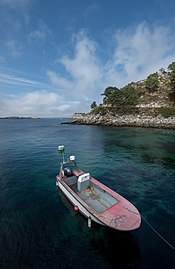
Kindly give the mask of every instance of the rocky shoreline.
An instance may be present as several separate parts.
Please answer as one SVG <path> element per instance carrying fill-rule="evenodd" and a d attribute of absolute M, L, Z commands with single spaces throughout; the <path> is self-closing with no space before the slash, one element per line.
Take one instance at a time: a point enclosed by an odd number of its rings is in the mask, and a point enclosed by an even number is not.
<path fill-rule="evenodd" d="M 102 115 L 98 114 L 96 115 L 92 113 L 88 113 L 81 116 L 75 117 L 71 117 L 74 119 L 70 122 L 70 124 L 89 125 L 112 126 L 116 126 L 120 127 L 123 126 L 151 128 L 170 129 L 175 129 L 175 117 L 173 116 L 166 118 L 160 115 L 158 115 L 155 117 L 147 115 L 115 115 L 115 116 L 108 114 Z"/>

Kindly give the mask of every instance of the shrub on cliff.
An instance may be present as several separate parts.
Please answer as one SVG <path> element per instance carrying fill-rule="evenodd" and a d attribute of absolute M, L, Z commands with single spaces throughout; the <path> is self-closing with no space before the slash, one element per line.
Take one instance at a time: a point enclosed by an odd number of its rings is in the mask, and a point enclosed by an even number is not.
<path fill-rule="evenodd" d="M 115 87 L 110 86 L 106 88 L 103 94 L 100 95 L 105 96 L 103 100 L 104 105 L 105 104 L 109 104 L 114 105 L 116 103 L 116 99 L 117 100 L 120 93 L 120 90 L 119 89 Z"/>
<path fill-rule="evenodd" d="M 171 72 L 169 73 L 171 85 L 169 86 L 171 87 L 170 96 L 171 100 L 175 101 L 175 62 L 173 62 L 168 66 L 168 70 Z"/>
<path fill-rule="evenodd" d="M 127 85 L 121 89 L 121 93 L 120 106 L 129 107 L 134 107 L 139 103 L 139 99 L 141 92 L 140 90 L 135 88 L 133 85 L 133 83 L 131 83 Z"/>
<path fill-rule="evenodd" d="M 104 95 L 105 96 L 103 100 L 104 105 L 108 105 L 112 107 L 119 107 L 117 108 L 126 107 L 131 107 L 135 106 L 139 103 L 139 99 L 141 92 L 141 91 L 137 89 L 132 85 L 135 83 L 130 83 L 124 87 L 120 89 L 119 89 L 115 87 L 111 87 L 111 86 L 105 89 L 104 93 L 101 95 Z"/>
<path fill-rule="evenodd" d="M 91 106 L 91 109 L 93 109 L 97 107 L 97 105 L 95 101 L 91 104 L 90 108 Z"/>
<path fill-rule="evenodd" d="M 158 73 L 156 72 L 157 73 L 150 74 L 147 78 L 145 83 L 146 87 L 146 88 L 149 92 L 153 92 L 157 90 L 159 86 Z"/>
<path fill-rule="evenodd" d="M 161 107 L 163 108 L 159 108 L 159 114 L 160 114 L 165 118 L 174 117 L 175 115 L 175 108 L 173 107 L 165 108 Z"/>

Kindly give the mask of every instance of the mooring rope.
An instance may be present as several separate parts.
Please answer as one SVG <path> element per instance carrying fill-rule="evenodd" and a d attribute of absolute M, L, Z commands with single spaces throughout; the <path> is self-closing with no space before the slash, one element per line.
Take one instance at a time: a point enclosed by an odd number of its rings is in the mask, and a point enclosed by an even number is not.
<path fill-rule="evenodd" d="M 170 243 L 157 231 L 156 230 L 143 216 L 142 214 L 142 218 L 147 224 L 160 238 L 168 245 L 174 250 L 175 250 L 175 247 Z"/>

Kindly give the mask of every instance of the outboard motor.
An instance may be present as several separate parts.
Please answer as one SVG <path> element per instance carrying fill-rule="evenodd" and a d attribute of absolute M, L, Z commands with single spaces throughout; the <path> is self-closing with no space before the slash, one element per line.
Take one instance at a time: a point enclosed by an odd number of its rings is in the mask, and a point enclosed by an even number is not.
<path fill-rule="evenodd" d="M 71 168 L 69 167 L 65 167 L 64 170 L 64 175 L 68 177 L 71 177 L 73 174 L 73 172 Z"/>

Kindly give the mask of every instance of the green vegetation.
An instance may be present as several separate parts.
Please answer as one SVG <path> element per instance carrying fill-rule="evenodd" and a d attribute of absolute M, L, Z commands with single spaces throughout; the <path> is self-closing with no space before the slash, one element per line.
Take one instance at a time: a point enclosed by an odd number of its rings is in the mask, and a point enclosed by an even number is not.
<path fill-rule="evenodd" d="M 169 95 L 171 100 L 174 101 L 175 101 L 175 62 L 173 62 L 168 66 L 168 70 L 171 72 L 169 73 L 171 85 L 170 86 L 171 88 L 170 95 Z"/>
<path fill-rule="evenodd" d="M 97 106 L 96 102 L 94 101 L 91 105 L 91 109 L 95 109 Z"/>
<path fill-rule="evenodd" d="M 103 103 L 107 105 L 108 104 L 115 105 L 117 101 L 119 94 L 120 94 L 120 90 L 119 89 L 115 87 L 110 86 L 108 87 L 107 87 L 102 95 L 104 95 L 105 96 L 103 100 Z"/>
<path fill-rule="evenodd" d="M 139 104 L 139 100 L 141 95 L 143 92 L 143 90 L 142 89 L 138 89 L 137 87 L 137 90 L 134 86 L 134 83 L 131 83 L 127 85 L 121 89 L 121 93 L 120 106 L 129 107 L 134 107 Z"/>
<path fill-rule="evenodd" d="M 158 109 L 159 114 L 160 114 L 165 118 L 172 117 L 170 116 L 175 116 L 175 107 L 163 108 L 164 107 Z"/>
<path fill-rule="evenodd" d="M 108 113 L 115 115 L 118 114 L 137 114 L 156 115 L 160 114 L 165 117 L 175 116 L 175 108 L 173 107 L 175 103 L 175 62 L 172 62 L 168 67 L 168 73 L 162 68 L 158 72 L 151 74 L 144 80 L 130 83 L 120 89 L 116 87 L 112 86 L 107 87 L 101 95 L 104 96 L 103 100 L 103 104 L 97 105 L 95 101 L 91 104 L 91 109 L 94 114 L 99 114 L 104 115 Z"/>
<path fill-rule="evenodd" d="M 158 73 L 156 72 L 157 73 L 150 74 L 147 78 L 145 84 L 146 82 L 146 89 L 151 92 L 153 92 L 157 90 L 159 86 Z"/>
<path fill-rule="evenodd" d="M 93 112 L 95 115 L 99 114 L 104 115 L 108 112 L 108 108 L 100 106 L 97 106 L 93 111 Z"/>
<path fill-rule="evenodd" d="M 104 95 L 105 96 L 103 100 L 104 105 L 109 106 L 115 107 L 119 108 L 124 107 L 136 106 L 138 104 L 141 91 L 137 89 L 134 88 L 134 83 L 130 83 L 124 87 L 120 89 L 119 89 L 115 87 L 111 87 L 111 86 L 105 89 L 104 93 L 101 95 Z"/>
<path fill-rule="evenodd" d="M 163 74 L 166 74 L 166 72 L 164 68 L 160 68 L 159 71 L 160 72 Z"/>

